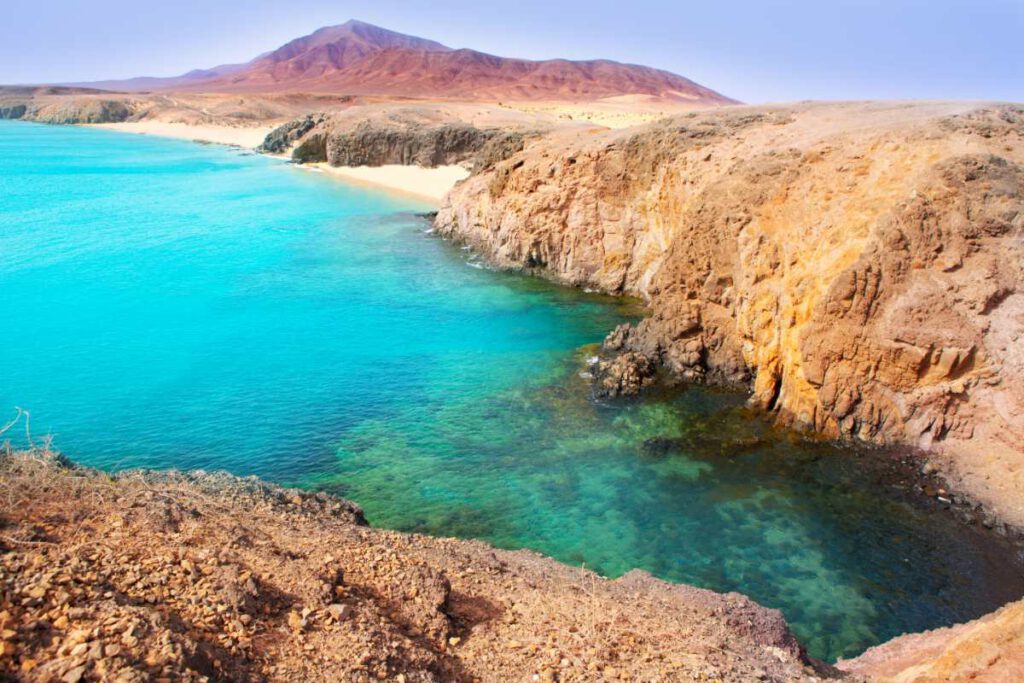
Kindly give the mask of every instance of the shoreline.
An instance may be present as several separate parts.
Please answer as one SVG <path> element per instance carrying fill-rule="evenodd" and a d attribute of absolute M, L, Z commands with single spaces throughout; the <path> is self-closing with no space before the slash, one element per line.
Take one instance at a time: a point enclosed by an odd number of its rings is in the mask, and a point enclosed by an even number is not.
<path fill-rule="evenodd" d="M 87 124 L 76 124 L 83 127 L 96 128 L 128 133 L 185 140 L 201 143 L 214 144 L 252 149 L 259 146 L 274 127 L 270 126 L 254 127 L 249 128 L 212 125 L 196 125 L 174 122 L 141 121 L 135 122 Z"/>
<path fill-rule="evenodd" d="M 318 162 L 307 164 L 295 164 L 296 168 L 301 168 L 311 172 L 318 172 L 341 179 L 351 184 L 385 190 L 427 202 L 438 208 L 444 198 L 455 185 L 470 175 L 468 170 L 458 165 L 440 166 L 432 168 L 425 168 L 417 166 L 385 165 L 374 167 L 364 166 L 356 167 L 332 166 L 325 162 Z"/>
<path fill-rule="evenodd" d="M 830 302 L 847 277 L 883 261 L 917 262 L 912 249 L 892 250 L 880 237 L 894 211 L 925 241 L 934 237 L 901 198 L 923 196 L 924 187 L 947 200 L 928 209 L 949 217 L 950 225 L 965 226 L 964 216 L 991 214 L 1009 247 L 1013 227 L 987 198 L 985 187 L 1003 173 L 1008 189 L 1018 182 L 1019 135 L 1000 107 L 978 109 L 959 103 L 866 104 L 747 108 L 742 123 L 728 114 L 703 114 L 685 125 L 715 130 L 694 143 L 688 130 L 657 125 L 632 137 L 637 150 L 624 152 L 623 135 L 611 133 L 529 147 L 516 158 L 516 183 L 504 181 L 505 166 L 483 171 L 456 189 L 435 222 L 440 236 L 456 235 L 507 268 L 532 268 L 537 243 L 548 278 L 649 295 L 657 316 L 619 337 L 616 350 L 640 355 L 656 364 L 668 357 L 679 375 L 722 381 L 741 376 L 753 385 L 755 401 L 776 413 L 780 422 L 843 440 L 919 444 L 957 487 L 1007 527 L 1024 528 L 1021 468 L 1013 447 L 1022 422 L 1013 420 L 1014 393 L 1006 388 L 988 390 L 983 369 L 965 365 L 964 376 L 934 366 L 927 378 L 881 371 L 870 379 L 836 348 L 844 338 L 871 333 L 872 347 L 865 357 L 892 366 L 885 330 L 899 325 L 925 290 L 929 292 L 928 310 L 967 311 L 965 301 L 985 298 L 979 283 L 1005 278 L 1012 292 L 1014 261 L 1007 257 L 1005 271 L 988 274 L 986 254 L 956 263 L 956 274 L 937 260 L 890 278 L 870 296 L 889 306 L 893 320 L 865 315 L 864 321 L 841 307 L 811 306 L 810 301 Z M 984 313 L 958 316 L 957 344 L 982 349 L 991 326 Z M 754 294 L 782 307 L 793 306 L 794 315 L 758 317 L 762 304 L 745 305 L 737 279 Z M 994 359 L 989 366 L 1013 377 L 1018 359 L 990 339 Z M 784 148 L 790 156 L 791 180 L 760 160 Z M 608 183 L 599 161 L 607 159 L 608 166 L 638 180 L 634 186 Z M 865 154 L 881 141 L 907 140 L 907 147 L 894 147 L 892 159 Z M 812 215 L 816 231 L 797 231 L 801 244 L 778 231 Z M 560 169 L 550 157 L 585 154 L 594 164 Z M 934 160 L 906 152 L 922 134 L 934 144 Z M 982 166 L 991 180 L 979 180 L 966 168 L 986 154 L 1005 154 Z M 813 159 L 823 149 L 833 156 L 830 164 L 804 163 L 796 152 Z M 862 160 L 864 176 L 850 177 L 847 159 Z M 822 368 L 813 385 L 802 372 L 804 367 Z M 583 237 L 631 235 L 629 243 Z M 735 165 L 747 155 L 751 172 L 745 177 Z M 1012 321 L 995 316 L 1005 335 L 1014 329 Z M 761 232 L 731 227 L 729 215 Z M 916 170 L 887 175 L 897 163 Z M 773 267 L 768 252 L 788 254 Z M 616 211 L 593 211 L 594 204 L 614 206 Z M 1010 406 L 999 412 L 986 407 L 986 402 Z M 1007 202 L 1018 203 L 1020 194 L 1009 190 Z M 550 193 L 533 193 L 534 184 L 543 184 Z M 913 350 L 928 348 L 922 336 Z M 854 230 L 863 244 L 846 238 Z M 963 156 L 967 144 L 978 156 Z M 832 194 L 842 177 L 842 195 Z M 798 304 L 786 293 L 800 291 Z M 857 399 L 834 398 L 847 391 Z M 665 225 L 691 226 L 674 232 Z M 750 207 L 762 201 L 761 214 Z"/>
<path fill-rule="evenodd" d="M 27 501 L 6 501 L 3 566 L 11 599 L 5 600 L 5 627 L 16 632 L 0 665 L 2 673 L 60 676 L 99 667 L 112 678 L 123 669 L 142 669 L 149 675 L 217 673 L 217 678 L 287 680 L 385 680 L 518 680 L 527 677 L 548 680 L 592 680 L 598 671 L 604 680 L 690 680 L 697 671 L 722 680 L 800 680 L 832 668 L 809 660 L 780 613 L 743 596 L 664 582 L 638 570 L 613 580 L 530 552 L 501 550 L 479 542 L 390 531 L 367 525 L 358 505 L 330 494 L 285 488 L 254 478 L 238 478 L 224 473 L 127 471 L 111 475 L 79 466 L 48 450 L 8 452 L 0 464 L 0 489 L 28 493 Z M 89 660 L 72 639 L 94 632 L 86 648 L 99 648 Z M 55 575 L 75 578 L 58 583 L 43 579 L 36 568 L 43 565 Z M 553 654 L 546 653 L 547 633 L 565 634 Z M 78 501 L 75 520 L 61 513 L 72 498 Z M 91 550 L 84 557 L 76 550 L 84 540 Z M 621 630 L 636 636 L 611 641 Z"/>
<path fill-rule="evenodd" d="M 349 167 L 332 166 L 323 162 L 294 165 L 298 168 L 312 172 L 318 172 L 341 179 L 350 184 L 382 190 L 406 196 L 438 207 L 455 184 L 471 175 L 468 170 L 458 165 L 452 165 L 429 168 L 414 166 L 393 165 Z M 249 128 L 150 121 L 120 123 L 80 124 L 84 127 L 96 128 L 134 134 L 185 140 L 203 144 L 216 144 L 237 148 L 256 149 L 276 126 L 253 127 Z M 267 155 L 290 161 L 288 155 Z"/>
<path fill-rule="evenodd" d="M 427 557 L 437 557 L 431 546 L 443 548 L 441 557 L 446 563 L 454 550 L 472 569 L 452 575 L 453 589 L 467 576 L 492 575 L 498 566 L 497 575 L 525 579 L 530 589 L 538 589 L 532 578 L 539 571 L 564 583 L 564 576 L 576 576 L 588 582 L 588 589 L 593 595 L 620 587 L 628 591 L 653 592 L 659 597 L 659 612 L 667 606 L 692 610 L 714 607 L 714 617 L 742 615 L 748 626 L 731 635 L 732 641 L 751 636 L 763 647 L 768 639 L 767 662 L 793 665 L 823 676 L 822 680 L 840 680 L 845 672 L 854 674 L 880 666 L 894 666 L 884 655 L 894 650 L 902 656 L 928 657 L 931 650 L 916 645 L 919 639 L 947 647 L 951 636 L 967 633 L 1009 611 L 1024 611 L 1024 600 L 1013 600 L 975 618 L 888 638 L 851 657 L 828 661 L 814 658 L 806 652 L 804 641 L 794 634 L 784 614 L 776 608 L 766 606 L 743 592 L 727 592 L 659 578 L 637 567 L 616 578 L 608 578 L 531 549 L 500 549 L 481 539 L 424 535 L 375 526 L 367 521 L 359 504 L 330 492 L 288 486 L 260 477 L 241 477 L 222 470 L 176 470 L 137 468 L 113 471 L 82 465 L 46 448 L 26 451 L 7 451 L 0 473 L 0 485 L 11 485 L 9 479 L 27 476 L 51 480 L 53 471 L 75 473 L 75 477 L 64 477 L 63 482 L 74 481 L 80 492 L 99 480 L 115 488 L 119 495 L 131 497 L 139 485 L 187 500 L 213 502 L 219 514 L 242 502 L 250 509 L 255 505 L 261 518 L 284 513 L 290 524 L 312 524 L 321 535 L 335 535 L 342 529 L 352 529 L 362 543 L 382 543 L 393 551 L 412 552 L 413 547 L 427 550 Z M 32 517 L 23 510 L 17 517 L 16 538 L 28 538 L 18 550 L 31 549 L 35 538 L 25 525 Z M 249 562 L 260 564 L 268 560 L 257 551 L 247 557 Z M 894 464 L 893 471 L 906 473 L 907 460 Z M 521 588 L 510 589 L 509 595 L 522 600 Z M 128 518 L 114 516 L 115 524 L 128 525 Z M 327 557 L 326 562 L 333 563 L 338 551 Z M 110 502 L 101 496 L 100 509 Z M 60 547 L 64 538 L 50 545 Z M 442 606 L 441 615 L 451 616 Z M 916 495 L 908 490 L 899 495 Z M 199 558 L 211 557 L 200 552 Z"/>

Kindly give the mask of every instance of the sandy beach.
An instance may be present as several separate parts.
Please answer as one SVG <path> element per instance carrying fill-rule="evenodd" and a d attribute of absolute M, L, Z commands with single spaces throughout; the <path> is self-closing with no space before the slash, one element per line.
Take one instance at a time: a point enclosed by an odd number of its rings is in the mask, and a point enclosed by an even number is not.
<path fill-rule="evenodd" d="M 306 164 L 300 168 L 313 169 L 341 178 L 348 182 L 369 185 L 413 196 L 437 205 L 455 184 L 469 175 L 469 170 L 456 165 L 428 168 L 415 166 L 387 165 L 376 167 L 334 167 L 324 163 Z M 151 135 L 248 148 L 254 148 L 260 145 L 273 127 L 240 127 L 190 124 L 155 121 L 100 124 L 88 124 L 94 127 L 130 133 Z"/>
<path fill-rule="evenodd" d="M 94 127 L 139 134 L 143 134 L 250 148 L 255 148 L 261 144 L 269 132 L 273 130 L 274 126 L 250 127 L 242 127 L 207 125 L 195 125 L 184 123 L 156 121 L 140 121 L 133 122 L 98 124 L 87 124 Z"/>
<path fill-rule="evenodd" d="M 337 167 L 322 163 L 304 165 L 304 167 L 318 170 L 351 182 L 376 186 L 409 195 L 438 204 L 457 182 L 469 176 L 469 171 L 461 166 L 454 165 L 426 168 L 417 166 L 385 165 L 377 167 Z"/>

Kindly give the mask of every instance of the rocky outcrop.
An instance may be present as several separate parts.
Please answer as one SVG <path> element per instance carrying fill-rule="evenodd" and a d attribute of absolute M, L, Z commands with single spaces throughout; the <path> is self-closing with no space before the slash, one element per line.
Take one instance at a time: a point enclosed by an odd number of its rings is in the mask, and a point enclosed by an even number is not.
<path fill-rule="evenodd" d="M 953 480 L 1015 524 L 1024 524 L 1024 390 L 1016 379 L 1024 375 L 1024 121 L 1021 107 L 949 104 L 850 104 L 726 110 L 680 117 L 643 129 L 599 134 L 555 134 L 468 180 L 454 190 L 435 221 L 439 233 L 467 242 L 501 266 L 536 272 L 562 282 L 640 296 L 649 301 L 651 316 L 609 339 L 605 355 L 623 354 L 622 371 L 635 374 L 638 354 L 679 379 L 750 385 L 754 403 L 777 414 L 779 420 L 834 437 L 851 437 L 875 443 L 907 443 L 931 451 Z M 619 383 L 594 373 L 616 393 L 644 382 Z"/>
<path fill-rule="evenodd" d="M 38 122 L 56 124 L 91 124 L 124 122 L 132 116 L 135 110 L 134 103 L 128 100 L 87 97 L 62 100 L 47 104 L 43 104 L 33 109 L 31 119 Z"/>
<path fill-rule="evenodd" d="M 611 398 L 636 395 L 645 388 L 654 384 L 657 372 L 655 364 L 648 355 L 631 350 L 628 345 L 632 332 L 631 325 L 619 325 L 606 339 L 601 349 L 611 353 L 592 359 L 590 371 L 594 398 Z"/>
<path fill-rule="evenodd" d="M 292 157 L 298 163 L 325 162 L 333 166 L 419 165 L 424 168 L 458 164 L 488 168 L 522 150 L 529 139 L 541 135 L 536 132 L 482 128 L 466 123 L 455 121 L 437 123 L 412 119 L 406 117 L 351 120 L 316 113 L 280 126 L 269 134 L 260 151 L 282 153 L 290 149 Z"/>
<path fill-rule="evenodd" d="M 918 634 L 906 635 L 870 649 L 857 658 L 836 664 L 839 669 L 881 683 L 1014 683 L 1024 680 L 1024 602 L 1016 602 L 972 622 Z"/>
<path fill-rule="evenodd" d="M 352 106 L 353 98 L 344 96 L 297 94 L 265 95 L 229 95 L 208 93 L 174 94 L 129 94 L 81 88 L 49 87 L 22 87 L 0 86 L 0 111 L 26 120 L 58 124 L 118 123 L 122 122 L 151 121 L 202 126 L 250 127 L 276 125 L 283 121 L 304 118 L 309 111 L 331 110 Z"/>
<path fill-rule="evenodd" d="M 25 116 L 27 109 L 27 104 L 11 104 L 9 105 L 0 105 L 0 119 L 19 119 Z"/>
<path fill-rule="evenodd" d="M 372 166 L 388 164 L 413 165 L 432 167 L 461 163 L 466 161 L 477 153 L 489 139 L 498 133 L 494 130 L 482 130 L 470 125 L 460 124 L 448 124 L 438 127 L 421 128 L 417 127 L 384 129 L 368 124 L 363 124 L 351 131 L 338 131 L 328 136 L 326 142 L 326 162 L 336 166 Z"/>
<path fill-rule="evenodd" d="M 0 119 L 23 119 L 42 123 L 59 124 L 75 124 L 114 123 L 126 121 L 133 115 L 135 110 L 132 102 L 119 99 L 106 99 L 91 97 L 83 97 L 13 98 L 0 96 Z"/>
<path fill-rule="evenodd" d="M 260 153 L 280 154 L 290 150 L 299 140 L 324 121 L 326 115 L 320 114 L 310 114 L 304 117 L 291 121 L 276 128 L 268 134 L 262 145 L 257 148 Z"/>
<path fill-rule="evenodd" d="M 207 473 L 103 473 L 77 468 L 45 452 L 5 453 L 0 458 L 0 676 L 12 680 L 62 681 L 109 680 L 359 681 L 382 680 L 427 683 L 443 681 L 670 680 L 800 681 L 813 676 L 781 615 L 741 596 L 667 584 L 640 571 L 613 581 L 530 553 L 498 551 L 478 542 L 417 536 L 368 528 L 357 506 L 332 496 L 279 488 L 254 480 Z"/>

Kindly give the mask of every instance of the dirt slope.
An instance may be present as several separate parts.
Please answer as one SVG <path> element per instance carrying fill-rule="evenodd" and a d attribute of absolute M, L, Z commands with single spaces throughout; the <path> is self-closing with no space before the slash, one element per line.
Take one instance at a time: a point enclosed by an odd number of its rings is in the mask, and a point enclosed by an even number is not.
<path fill-rule="evenodd" d="M 0 669 L 16 679 L 41 681 L 142 680 L 433 681 L 799 681 L 814 675 L 800 660 L 798 647 L 778 612 L 761 608 L 745 597 L 665 584 L 637 571 L 613 582 L 530 553 L 497 551 L 481 543 L 402 534 L 365 527 L 358 507 L 324 494 L 301 493 L 224 475 L 131 474 L 114 477 L 61 465 L 46 453 L 0 455 Z"/>

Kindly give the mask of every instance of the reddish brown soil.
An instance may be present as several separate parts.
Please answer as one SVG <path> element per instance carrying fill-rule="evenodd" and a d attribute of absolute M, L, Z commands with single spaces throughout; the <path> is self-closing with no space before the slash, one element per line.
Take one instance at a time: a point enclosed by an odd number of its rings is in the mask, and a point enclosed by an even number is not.
<path fill-rule="evenodd" d="M 356 505 L 322 494 L 303 493 L 224 475 L 130 474 L 113 477 L 59 463 L 48 453 L 0 455 L 0 678 L 74 683 L 87 680 L 468 681 L 798 681 L 816 676 L 801 661 L 797 645 L 778 612 L 760 607 L 745 597 L 665 584 L 637 571 L 615 581 L 529 553 L 497 551 L 481 543 L 417 536 L 367 528 Z"/>

